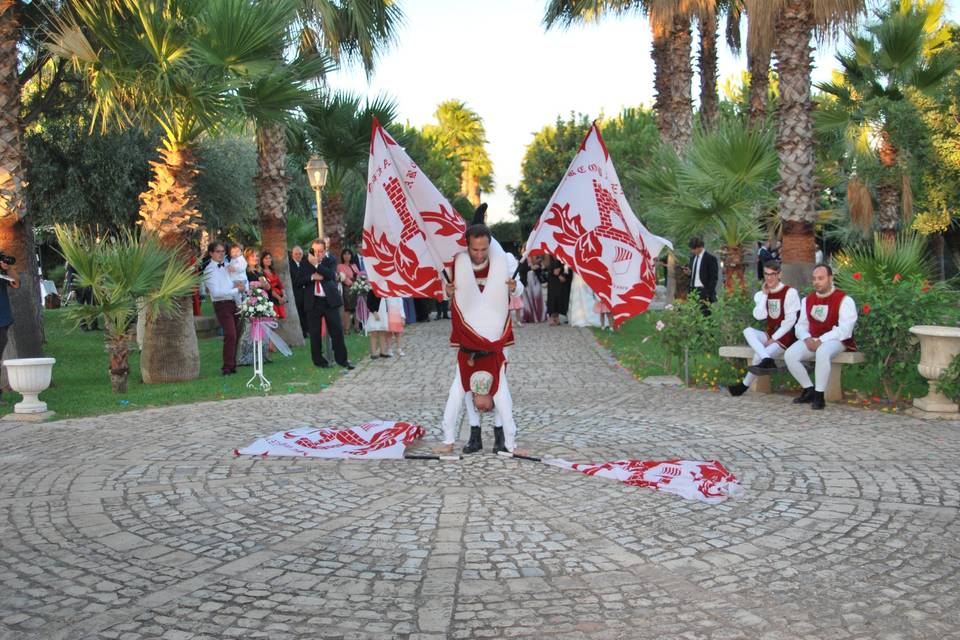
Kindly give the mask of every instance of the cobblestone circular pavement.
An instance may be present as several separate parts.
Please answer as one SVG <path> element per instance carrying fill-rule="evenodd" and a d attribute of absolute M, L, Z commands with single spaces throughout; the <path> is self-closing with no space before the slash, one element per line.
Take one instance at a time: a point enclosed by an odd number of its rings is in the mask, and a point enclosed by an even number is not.
<path fill-rule="evenodd" d="M 459 463 L 236 458 L 231 451 L 263 434 L 307 424 L 344 425 L 377 418 L 415 420 L 429 429 L 423 448 L 439 442 L 439 420 L 454 368 L 446 321 L 411 326 L 406 333 L 404 358 L 365 362 L 322 393 L 226 401 L 51 423 L 0 426 L 0 639 L 265 638 L 532 638 L 879 639 L 960 637 L 960 423 L 922 420 L 832 405 L 819 414 L 779 396 L 733 398 L 710 392 L 641 385 L 619 368 L 586 330 L 529 325 L 520 329 L 509 372 L 522 447 L 578 461 L 674 457 L 719 459 L 743 481 L 746 497 L 711 506 L 533 463 L 494 457 L 489 418 L 484 427 L 486 450 Z"/>

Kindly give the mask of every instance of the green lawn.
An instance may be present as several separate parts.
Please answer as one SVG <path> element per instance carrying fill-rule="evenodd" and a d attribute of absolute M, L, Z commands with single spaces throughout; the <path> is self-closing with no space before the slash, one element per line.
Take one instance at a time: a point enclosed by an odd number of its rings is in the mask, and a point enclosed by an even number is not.
<path fill-rule="evenodd" d="M 102 332 L 86 332 L 74 329 L 62 310 L 44 310 L 44 318 L 46 338 L 45 355 L 56 358 L 53 375 L 53 386 L 40 396 L 56 414 L 56 418 L 68 418 L 111 413 L 154 407 L 263 395 L 259 389 L 247 389 L 245 385 L 252 375 L 252 366 L 240 367 L 236 375 L 225 377 L 220 375 L 222 338 L 201 339 L 199 343 L 201 362 L 200 379 L 181 383 L 145 385 L 140 375 L 138 351 L 131 354 L 128 393 L 120 395 L 111 391 L 108 370 L 108 356 L 104 348 Z M 265 375 L 273 385 L 267 395 L 280 395 L 292 393 L 315 393 L 329 385 L 344 370 L 339 367 L 320 369 L 312 365 L 308 344 L 294 349 L 291 358 L 273 353 L 271 363 L 265 364 Z M 368 341 L 363 335 L 350 335 L 346 340 L 351 360 L 357 362 L 368 355 Z M 4 393 L 6 404 L 0 408 L 0 413 L 10 413 L 14 402 L 21 400 L 19 394 Z M 213 315 L 208 305 L 203 313 Z"/>
<path fill-rule="evenodd" d="M 669 311 L 652 311 L 635 317 L 624 323 L 618 332 L 593 330 L 599 342 L 610 351 L 621 365 L 639 379 L 649 376 L 662 375 L 676 375 L 683 379 L 684 375 L 682 363 L 671 359 L 658 338 L 657 321 L 669 317 Z M 876 375 L 864 366 L 846 366 L 844 370 L 844 385 L 847 403 L 877 408 L 883 411 L 900 410 L 908 406 L 912 397 L 927 395 L 927 383 L 916 373 L 907 386 L 900 407 L 892 407 L 885 401 L 883 389 Z M 690 354 L 689 365 L 690 386 L 725 391 L 725 386 L 734 382 L 745 373 L 745 369 L 738 367 L 743 362 L 738 360 L 736 365 L 714 354 Z M 773 387 L 777 392 L 799 391 L 799 386 L 787 372 L 773 376 Z"/>

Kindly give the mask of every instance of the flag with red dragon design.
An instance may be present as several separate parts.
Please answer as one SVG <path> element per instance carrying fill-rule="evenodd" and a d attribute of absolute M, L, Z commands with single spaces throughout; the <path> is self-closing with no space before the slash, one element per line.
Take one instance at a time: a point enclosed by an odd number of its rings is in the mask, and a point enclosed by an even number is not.
<path fill-rule="evenodd" d="M 612 311 L 614 326 L 646 310 L 655 293 L 655 261 L 663 246 L 673 247 L 668 240 L 651 234 L 637 219 L 625 197 L 617 174 L 596 122 L 594 122 L 560 183 L 533 230 L 526 244 L 526 255 L 551 254 L 576 271 L 590 288 Z"/>
<path fill-rule="evenodd" d="M 465 221 L 422 171 L 374 118 L 371 137 L 362 254 L 365 259 L 368 279 L 376 295 L 443 299 L 442 270 L 452 266 L 456 254 L 465 249 Z"/>

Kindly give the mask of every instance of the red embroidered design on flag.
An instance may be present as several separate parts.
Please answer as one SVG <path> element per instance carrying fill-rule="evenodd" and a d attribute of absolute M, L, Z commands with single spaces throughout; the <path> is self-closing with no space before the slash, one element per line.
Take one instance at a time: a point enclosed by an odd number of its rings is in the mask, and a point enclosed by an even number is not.
<path fill-rule="evenodd" d="M 653 488 L 658 490 L 709 503 L 719 503 L 729 497 L 739 495 L 743 490 L 737 478 L 718 461 L 695 461 L 675 459 L 659 461 L 626 460 L 596 464 L 573 463 L 560 459 L 545 460 L 547 464 L 619 481 L 632 486 Z"/>
<path fill-rule="evenodd" d="M 465 248 L 465 221 L 402 149 L 374 119 L 371 140 L 362 254 L 367 264 L 367 275 L 374 290 L 380 297 L 431 297 L 440 300 L 443 296 L 440 270 L 452 265 L 455 255 Z"/>
<path fill-rule="evenodd" d="M 624 196 L 613 164 L 595 122 L 587 134 L 567 172 L 534 228 L 527 242 L 528 255 L 551 254 L 572 267 L 612 312 L 615 326 L 619 326 L 625 320 L 646 310 L 655 293 L 655 259 L 661 248 L 669 242 L 652 234 L 637 220 Z"/>
<path fill-rule="evenodd" d="M 330 458 L 402 458 L 406 445 L 423 436 L 425 431 L 420 425 L 404 422 L 374 421 L 357 427 L 318 429 L 307 427 L 275 434 L 258 440 L 245 449 L 235 450 L 235 455 L 257 455 L 296 456 Z"/>

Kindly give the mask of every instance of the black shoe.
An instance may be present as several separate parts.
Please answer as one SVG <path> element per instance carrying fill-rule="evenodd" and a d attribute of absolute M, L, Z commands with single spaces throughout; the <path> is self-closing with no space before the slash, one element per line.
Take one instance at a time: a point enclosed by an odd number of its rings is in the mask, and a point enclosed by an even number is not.
<path fill-rule="evenodd" d="M 481 428 L 478 426 L 475 427 L 471 426 L 471 431 L 468 443 L 462 448 L 462 453 L 469 454 L 482 450 Z"/>
<path fill-rule="evenodd" d="M 824 392 L 819 392 L 815 391 L 813 398 L 811 402 L 811 409 L 816 410 L 823 410 L 825 407 L 825 403 Z"/>
<path fill-rule="evenodd" d="M 504 450 L 504 452 L 508 451 L 505 445 L 505 439 L 504 434 L 503 427 L 494 427 L 494 438 L 495 440 L 493 449 L 494 455 Z"/>
<path fill-rule="evenodd" d="M 743 395 L 749 388 L 745 385 L 741 381 L 734 385 L 729 385 L 728 389 L 731 396 L 738 397 Z"/>
<path fill-rule="evenodd" d="M 351 363 L 349 361 L 341 365 L 339 365 L 348 370 L 354 370 L 355 366 Z"/>
<path fill-rule="evenodd" d="M 393 357 L 392 354 L 388 353 L 381 353 L 380 356 L 380 358 L 391 358 Z"/>
<path fill-rule="evenodd" d="M 759 364 L 748 367 L 748 371 L 758 376 L 771 375 L 778 372 L 779 368 L 773 358 L 764 358 Z"/>
<path fill-rule="evenodd" d="M 812 403 L 815 394 L 814 387 L 810 387 L 804 388 L 799 396 L 793 400 L 794 404 Z"/>
<path fill-rule="evenodd" d="M 327 368 L 330 366 L 328 362 L 324 360 L 320 363 L 314 363 L 316 367 L 321 368 Z"/>

